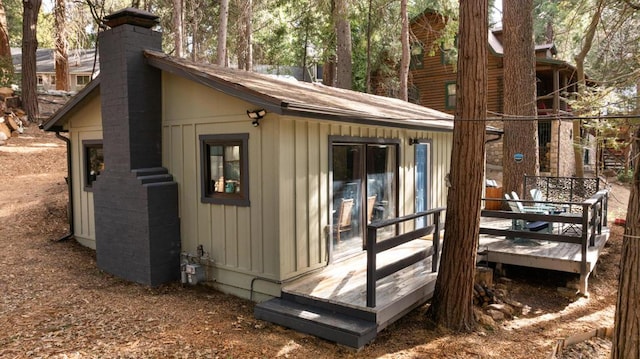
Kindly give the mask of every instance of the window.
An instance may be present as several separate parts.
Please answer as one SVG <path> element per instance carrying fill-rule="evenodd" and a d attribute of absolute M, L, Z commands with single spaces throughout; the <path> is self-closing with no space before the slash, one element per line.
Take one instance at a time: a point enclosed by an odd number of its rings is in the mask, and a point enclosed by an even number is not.
<path fill-rule="evenodd" d="M 41 86 L 44 85 L 44 77 L 41 75 L 37 75 L 37 85 Z"/>
<path fill-rule="evenodd" d="M 93 183 L 104 169 L 104 160 L 102 140 L 85 140 L 81 143 L 83 144 L 84 162 L 84 186 L 86 191 L 91 191 Z"/>
<path fill-rule="evenodd" d="M 84 86 L 90 82 L 91 78 L 89 75 L 77 75 L 76 78 L 76 85 L 80 86 Z"/>
<path fill-rule="evenodd" d="M 456 82 L 448 82 L 446 83 L 445 84 L 445 109 L 450 110 L 455 110 L 456 106 Z"/>
<path fill-rule="evenodd" d="M 243 206 L 249 206 L 248 167 L 248 134 L 227 134 L 223 135 L 200 135 L 202 167 L 202 193 L 201 202 L 208 203 Z"/>
<path fill-rule="evenodd" d="M 443 42 L 440 47 L 441 59 L 441 63 L 447 65 L 455 64 L 457 60 L 457 37 L 453 40 L 453 44 L 445 43 Z"/>
<path fill-rule="evenodd" d="M 417 42 L 411 45 L 410 52 L 411 57 L 410 60 L 410 69 L 414 70 L 415 69 L 422 69 L 424 66 L 424 49 L 421 43 Z"/>

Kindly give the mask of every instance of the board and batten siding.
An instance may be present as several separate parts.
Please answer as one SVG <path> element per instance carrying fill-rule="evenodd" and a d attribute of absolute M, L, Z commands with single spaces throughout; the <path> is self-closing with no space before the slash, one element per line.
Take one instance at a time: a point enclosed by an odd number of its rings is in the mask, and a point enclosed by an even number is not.
<path fill-rule="evenodd" d="M 253 127 L 245 111 L 258 108 L 254 105 L 174 75 L 163 73 L 163 165 L 168 168 L 179 186 L 182 250 L 195 255 L 199 244 L 211 259 L 207 262 L 209 279 L 220 289 L 246 298 L 253 282 L 253 299 L 260 299 L 262 295 L 278 296 L 280 287 L 278 283 L 327 265 L 331 215 L 329 159 L 329 140 L 331 136 L 343 136 L 400 140 L 399 215 L 414 213 L 414 148 L 408 145 L 410 138 L 431 139 L 431 207 L 446 205 L 444 179 L 449 167 L 452 137 L 450 133 L 420 131 L 368 126 L 286 116 L 269 113 L 260 122 L 260 127 Z M 250 206 L 246 207 L 205 203 L 201 202 L 200 135 L 248 133 L 248 154 Z"/>
<path fill-rule="evenodd" d="M 85 190 L 85 162 L 83 145 L 83 141 L 92 140 L 102 140 L 101 105 L 99 96 L 95 96 L 84 105 L 78 107 L 78 111 L 73 113 L 65 126 L 65 130 L 69 130 L 71 143 L 72 178 L 74 229 L 74 238 L 80 243 L 85 246 L 95 249 L 95 218 L 94 211 L 93 192 Z"/>

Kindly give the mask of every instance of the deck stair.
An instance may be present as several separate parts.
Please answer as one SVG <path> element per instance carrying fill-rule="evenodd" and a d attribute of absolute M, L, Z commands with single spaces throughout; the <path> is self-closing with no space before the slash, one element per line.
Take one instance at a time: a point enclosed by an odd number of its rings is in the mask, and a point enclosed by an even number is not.
<path fill-rule="evenodd" d="M 269 300 L 256 305 L 254 313 L 256 318 L 284 326 L 303 333 L 311 334 L 330 341 L 350 347 L 358 349 L 370 342 L 376 337 L 378 330 L 375 317 L 375 313 L 317 300 L 298 295 L 283 292 L 282 297 Z"/>

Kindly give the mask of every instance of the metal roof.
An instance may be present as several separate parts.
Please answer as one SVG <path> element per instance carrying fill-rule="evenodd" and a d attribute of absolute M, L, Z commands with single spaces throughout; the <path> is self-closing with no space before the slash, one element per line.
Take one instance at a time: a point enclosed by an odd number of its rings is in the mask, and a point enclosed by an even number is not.
<path fill-rule="evenodd" d="M 94 69 L 94 62 L 96 71 L 99 71 L 99 59 L 97 56 L 95 49 L 79 49 L 77 50 L 71 50 L 68 52 L 69 72 L 72 74 L 91 74 Z M 54 54 L 54 49 L 36 49 L 36 73 L 55 73 Z M 22 48 L 11 48 L 12 60 L 16 73 L 21 73 L 22 59 Z"/>

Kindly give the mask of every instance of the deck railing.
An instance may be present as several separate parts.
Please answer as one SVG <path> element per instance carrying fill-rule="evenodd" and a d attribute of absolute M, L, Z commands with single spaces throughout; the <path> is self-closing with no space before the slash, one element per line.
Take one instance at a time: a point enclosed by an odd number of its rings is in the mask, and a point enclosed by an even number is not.
<path fill-rule="evenodd" d="M 367 226 L 366 248 L 367 254 L 367 259 L 366 296 L 367 306 L 372 308 L 376 306 L 376 282 L 432 255 L 432 271 L 437 272 L 439 254 L 441 225 L 440 220 L 440 213 L 446 209 L 441 207 L 397 218 L 372 223 Z M 396 247 L 408 242 L 425 236 L 433 233 L 433 245 L 398 261 L 388 264 L 383 267 L 377 269 L 377 254 Z M 386 239 L 378 241 L 377 236 L 378 229 L 390 226 L 397 226 L 401 223 L 419 218 L 425 218 L 425 224 L 428 216 L 432 216 L 431 225 L 405 233 Z"/>
<path fill-rule="evenodd" d="M 520 201 L 526 206 L 537 204 L 550 208 L 564 209 L 569 208 L 579 208 L 581 213 L 567 212 L 560 212 L 547 214 L 531 213 L 523 213 L 499 210 L 481 210 L 481 217 L 485 219 L 491 218 L 496 219 L 507 219 L 530 222 L 541 221 L 548 222 L 550 226 L 558 224 L 559 228 L 580 225 L 580 234 L 568 234 L 562 230 L 557 234 L 550 232 L 521 230 L 512 226 L 505 229 L 488 227 L 489 221 L 481 221 L 480 234 L 495 236 L 503 236 L 507 238 L 519 238 L 577 244 L 581 245 L 581 276 L 588 275 L 589 271 L 587 267 L 587 255 L 588 247 L 595 245 L 596 234 L 602 234 L 602 228 L 607 222 L 608 190 L 600 190 L 589 198 L 581 202 L 543 201 L 536 202 L 525 200 Z"/>

